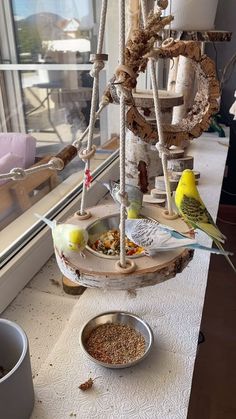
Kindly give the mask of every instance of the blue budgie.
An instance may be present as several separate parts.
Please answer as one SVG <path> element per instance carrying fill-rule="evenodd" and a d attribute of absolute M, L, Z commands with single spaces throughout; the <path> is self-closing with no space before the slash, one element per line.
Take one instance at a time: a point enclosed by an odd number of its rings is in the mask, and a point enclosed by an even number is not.
<path fill-rule="evenodd" d="M 146 219 L 137 219 L 133 220 L 129 219 L 125 221 L 125 232 L 127 237 L 133 242 L 137 245 L 144 248 L 146 252 L 149 256 L 153 256 L 159 252 L 177 249 L 181 247 L 184 247 L 192 249 L 198 249 L 211 252 L 212 253 L 225 255 L 225 254 L 229 255 L 230 253 L 223 250 L 211 248 L 202 245 L 197 242 L 196 239 L 188 237 L 182 234 L 169 226 L 163 225 L 157 222 Z"/>
<path fill-rule="evenodd" d="M 139 217 L 142 205 L 143 199 L 143 194 L 139 188 L 133 185 L 127 184 L 125 186 L 126 193 L 127 191 L 128 199 L 129 203 L 127 209 L 127 217 L 130 219 L 135 219 Z M 108 183 L 103 183 L 103 184 L 109 191 L 112 197 L 116 204 L 120 206 L 120 197 L 119 195 L 120 191 L 120 187 L 119 183 L 110 180 Z"/>

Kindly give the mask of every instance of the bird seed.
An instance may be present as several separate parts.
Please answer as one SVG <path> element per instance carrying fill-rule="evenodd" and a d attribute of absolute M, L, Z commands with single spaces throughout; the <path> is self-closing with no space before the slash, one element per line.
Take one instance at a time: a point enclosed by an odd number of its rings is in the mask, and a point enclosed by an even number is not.
<path fill-rule="evenodd" d="M 89 354 L 96 359 L 105 363 L 114 364 L 126 364 L 136 360 L 144 355 L 146 347 L 144 337 L 133 328 L 125 324 L 108 323 L 98 326 L 97 328 L 93 329 L 86 342 L 86 348 Z"/>

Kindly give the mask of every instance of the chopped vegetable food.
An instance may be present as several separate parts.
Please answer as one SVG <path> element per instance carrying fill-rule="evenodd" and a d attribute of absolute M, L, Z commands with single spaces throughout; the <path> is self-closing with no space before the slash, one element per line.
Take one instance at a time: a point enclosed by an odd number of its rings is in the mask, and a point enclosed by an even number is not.
<path fill-rule="evenodd" d="M 89 242 L 89 246 L 94 250 L 100 253 L 111 256 L 115 256 L 120 254 L 120 233 L 118 229 L 112 229 L 104 233 L 94 242 L 93 243 Z M 125 246 L 126 254 L 127 256 L 131 256 L 141 254 L 144 250 L 143 248 L 137 245 L 131 241 L 126 237 L 125 240 Z"/>

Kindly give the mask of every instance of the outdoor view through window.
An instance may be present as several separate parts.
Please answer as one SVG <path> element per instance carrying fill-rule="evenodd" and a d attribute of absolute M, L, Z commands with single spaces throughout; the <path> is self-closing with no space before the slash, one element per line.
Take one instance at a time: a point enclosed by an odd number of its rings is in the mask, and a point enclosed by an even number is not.
<path fill-rule="evenodd" d="M 93 81 L 89 73 L 92 66 L 89 60 L 90 54 L 96 52 L 97 38 L 97 23 L 99 15 L 98 5 L 91 0 L 11 0 L 0 3 L 0 15 L 4 16 L 0 31 L 1 38 L 0 55 L 0 173 L 7 173 L 14 167 L 26 168 L 47 162 L 65 147 L 78 139 L 89 123 Z M 60 172 L 48 169 L 28 176 L 23 180 L 0 180 L 0 232 L 1 238 L 0 253 L 35 223 L 34 212 L 46 213 L 82 182 L 84 163 L 78 156 Z M 105 109 L 95 124 L 94 142 L 97 147 L 97 152 L 91 161 L 91 171 L 102 164 L 112 153 L 117 143 L 113 141 L 111 146 L 106 124 L 107 118 Z M 100 74 L 99 97 L 101 95 L 106 83 L 107 66 Z"/>

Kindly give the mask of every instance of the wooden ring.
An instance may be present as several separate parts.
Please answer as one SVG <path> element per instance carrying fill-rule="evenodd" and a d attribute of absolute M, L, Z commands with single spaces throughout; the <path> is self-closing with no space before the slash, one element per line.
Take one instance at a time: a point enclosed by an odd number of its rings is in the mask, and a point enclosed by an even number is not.
<path fill-rule="evenodd" d="M 91 218 L 92 216 L 92 214 L 88 211 L 83 214 L 80 214 L 80 213 L 78 210 L 74 215 L 81 220 L 85 220 Z"/>
<path fill-rule="evenodd" d="M 93 63 L 93 62 L 98 61 L 107 61 L 108 59 L 108 54 L 99 54 L 93 53 L 95 54 L 90 54 L 90 56 L 89 61 Z"/>
<path fill-rule="evenodd" d="M 137 76 L 131 68 L 125 65 L 119 65 L 116 69 L 115 74 L 118 78 L 120 72 L 124 72 L 128 74 L 131 78 L 132 79 L 136 80 Z"/>
<path fill-rule="evenodd" d="M 166 39 L 163 41 L 161 46 L 163 47 L 161 48 L 167 48 L 172 46 L 175 42 L 175 40 L 171 37 L 167 39 Z"/>
<path fill-rule="evenodd" d="M 91 159 L 91 157 L 95 154 L 96 150 L 96 146 L 94 145 L 93 144 L 90 151 L 87 151 L 87 149 L 82 149 L 78 154 L 79 157 L 83 160 L 87 160 Z"/>
<path fill-rule="evenodd" d="M 118 272 L 123 273 L 125 274 L 134 272 L 136 270 L 137 266 L 134 261 L 130 260 L 126 260 L 126 267 L 122 267 L 120 264 L 120 261 L 117 261 L 115 264 L 115 268 Z"/>
<path fill-rule="evenodd" d="M 169 214 L 168 210 L 165 209 L 162 213 L 163 217 L 167 219 L 172 220 L 179 218 L 179 215 L 177 213 Z"/>

